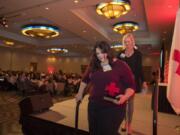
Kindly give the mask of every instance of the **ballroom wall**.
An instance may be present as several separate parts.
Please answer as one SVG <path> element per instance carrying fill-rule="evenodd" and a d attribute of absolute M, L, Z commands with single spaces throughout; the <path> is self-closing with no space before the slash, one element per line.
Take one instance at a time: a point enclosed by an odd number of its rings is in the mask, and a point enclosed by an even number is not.
<path fill-rule="evenodd" d="M 0 49 L 0 68 L 4 70 L 15 70 L 26 71 L 30 71 L 30 63 L 33 62 L 33 63 L 37 63 L 37 71 L 46 72 L 48 71 L 48 68 L 54 68 L 55 71 L 57 71 L 60 69 L 65 72 L 68 72 L 81 73 L 81 65 L 87 65 L 89 61 L 87 57 L 58 57 L 43 55 L 36 54 L 30 53 L 26 53 L 23 51 L 14 50 L 6 49 Z"/>
<path fill-rule="evenodd" d="M 0 48 L 0 68 L 4 70 L 14 70 L 29 71 L 30 69 L 30 63 L 32 62 L 37 63 L 37 71 L 47 72 L 48 70 L 48 68 L 54 68 L 56 72 L 57 71 L 60 69 L 65 72 L 70 72 L 81 73 L 81 65 L 87 65 L 89 61 L 89 58 L 85 57 L 58 57 L 43 55 L 35 54 L 31 53 L 27 53 L 21 50 L 22 51 L 17 50 L 5 49 Z M 146 55 L 148 56 L 143 56 L 143 66 L 145 67 L 149 67 L 148 69 L 154 70 L 152 69 L 158 68 L 159 64 L 159 56 L 150 56 Z M 148 71 L 146 72 L 150 72 L 152 71 Z"/>

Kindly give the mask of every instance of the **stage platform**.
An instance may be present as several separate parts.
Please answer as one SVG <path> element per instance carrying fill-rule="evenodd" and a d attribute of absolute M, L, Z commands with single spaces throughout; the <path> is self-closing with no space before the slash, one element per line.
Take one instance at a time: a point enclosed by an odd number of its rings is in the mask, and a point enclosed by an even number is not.
<path fill-rule="evenodd" d="M 135 99 L 135 108 L 133 121 L 132 125 L 133 131 L 133 135 L 152 135 L 153 130 L 152 129 L 152 120 L 151 99 L 151 94 L 136 94 Z M 56 123 L 56 125 L 63 125 L 68 126 L 74 128 L 75 122 L 74 124 L 76 101 L 75 103 L 75 99 L 72 99 L 58 103 L 55 104 L 51 107 L 49 112 L 43 113 L 40 115 L 34 115 L 31 117 L 35 117 L 39 119 L 46 119 L 47 121 L 51 121 L 52 123 Z M 175 127 L 180 125 L 180 118 L 179 116 L 163 113 L 158 113 L 158 135 L 178 135 L 180 134 L 176 129 L 175 131 Z M 81 130 L 88 131 L 87 110 L 88 96 L 85 96 L 80 106 L 79 115 L 79 127 Z M 125 132 L 120 134 L 125 135 Z"/>
<path fill-rule="evenodd" d="M 50 109 L 50 111 L 44 112 L 45 113 L 30 115 L 32 116 L 41 119 L 53 122 L 59 124 L 67 126 L 74 128 L 75 122 L 75 112 L 76 104 L 75 99 L 71 99 L 69 100 L 54 104 Z M 88 96 L 85 96 L 83 101 L 80 105 L 79 110 L 79 123 L 78 121 L 79 129 L 81 129 L 87 131 L 88 131 L 87 113 L 87 110 Z"/>

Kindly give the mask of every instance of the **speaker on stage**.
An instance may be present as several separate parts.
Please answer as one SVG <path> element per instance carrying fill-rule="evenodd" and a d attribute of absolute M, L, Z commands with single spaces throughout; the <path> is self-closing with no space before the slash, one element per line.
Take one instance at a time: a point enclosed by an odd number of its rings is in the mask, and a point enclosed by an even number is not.
<path fill-rule="evenodd" d="M 49 109 L 53 104 L 52 99 L 52 98 L 49 93 L 44 93 L 46 94 L 36 95 L 35 95 L 27 97 L 20 102 L 19 104 L 21 112 L 22 115 L 26 115 L 36 113 L 42 112 Z"/>

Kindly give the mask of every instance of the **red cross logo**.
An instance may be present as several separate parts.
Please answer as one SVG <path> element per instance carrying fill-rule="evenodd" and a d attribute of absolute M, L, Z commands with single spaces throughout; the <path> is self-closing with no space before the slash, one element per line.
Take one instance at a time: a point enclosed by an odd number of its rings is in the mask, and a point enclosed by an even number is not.
<path fill-rule="evenodd" d="M 112 82 L 106 87 L 105 91 L 106 90 L 110 96 L 115 96 L 117 92 L 118 94 L 119 92 L 119 88 L 117 86 L 116 88 L 116 84 Z"/>
<path fill-rule="evenodd" d="M 179 63 L 178 67 L 176 71 L 177 74 L 180 75 L 180 51 L 175 49 L 174 52 L 174 58 L 173 59 L 177 62 Z"/>

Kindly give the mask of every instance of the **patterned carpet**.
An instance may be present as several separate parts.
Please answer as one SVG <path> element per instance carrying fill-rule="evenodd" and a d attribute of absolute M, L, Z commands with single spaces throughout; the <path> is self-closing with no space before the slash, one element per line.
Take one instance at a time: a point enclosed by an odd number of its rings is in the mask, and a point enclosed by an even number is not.
<path fill-rule="evenodd" d="M 21 125 L 19 123 L 19 117 L 20 111 L 18 105 L 19 101 L 22 101 L 20 100 L 24 98 L 20 96 L 18 96 L 16 92 L 10 92 L 0 91 L 0 135 L 23 135 L 21 131 Z M 60 102 L 74 97 L 70 96 L 72 97 L 63 97 L 58 96 L 53 98 L 53 103 Z"/>

